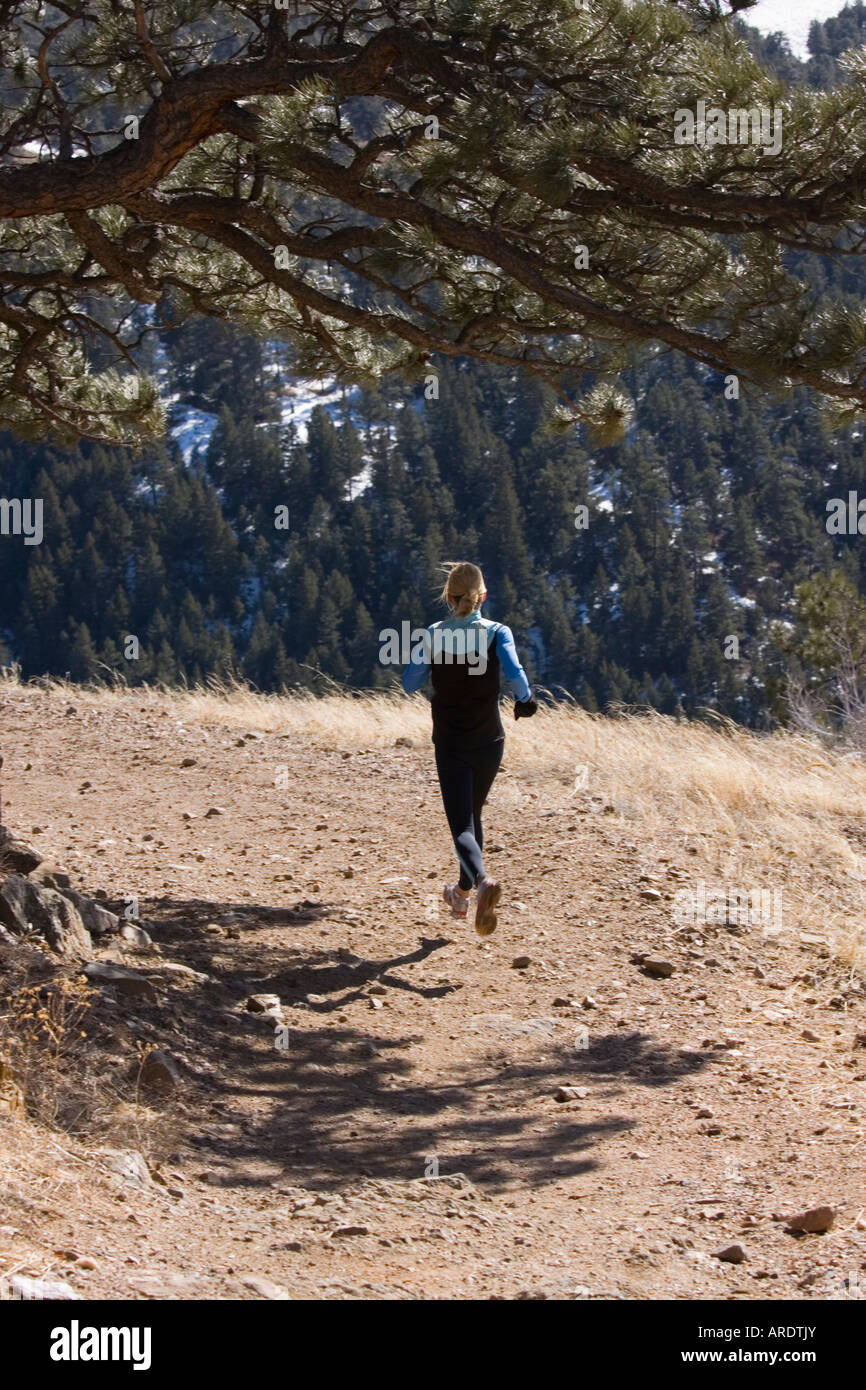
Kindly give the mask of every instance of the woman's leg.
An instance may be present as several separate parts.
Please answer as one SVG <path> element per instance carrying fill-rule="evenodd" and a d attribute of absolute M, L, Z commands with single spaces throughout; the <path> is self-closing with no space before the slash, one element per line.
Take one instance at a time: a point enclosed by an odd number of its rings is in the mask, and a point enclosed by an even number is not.
<path fill-rule="evenodd" d="M 473 824 L 476 842 L 480 850 L 483 845 L 483 831 L 481 821 L 481 813 L 490 789 L 500 766 L 504 748 L 504 739 L 473 754 Z M 496 928 L 498 919 L 496 909 L 502 895 L 502 884 L 484 874 L 482 868 L 482 876 L 476 880 L 477 895 L 475 921 L 476 931 L 483 936 L 489 936 Z"/>
<path fill-rule="evenodd" d="M 473 769 L 470 763 L 455 755 L 449 753 L 436 746 L 436 764 L 445 813 L 454 842 L 460 866 L 459 887 L 465 891 L 470 890 L 484 871 L 480 847 L 475 836 L 475 823 L 473 801 Z"/>
<path fill-rule="evenodd" d="M 473 784 L 472 797 L 474 835 L 479 851 L 483 851 L 483 832 L 481 813 L 501 764 L 504 750 L 504 739 L 472 755 Z"/>

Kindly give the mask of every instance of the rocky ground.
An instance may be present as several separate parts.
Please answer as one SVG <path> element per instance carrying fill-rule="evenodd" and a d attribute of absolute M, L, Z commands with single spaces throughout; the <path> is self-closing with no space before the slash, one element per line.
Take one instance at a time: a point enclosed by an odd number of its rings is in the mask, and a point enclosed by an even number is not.
<path fill-rule="evenodd" d="M 83 1298 L 821 1298 L 866 1297 L 864 1122 L 866 994 L 857 973 L 836 959 L 821 931 L 677 927 L 670 908 L 676 887 L 699 878 L 705 848 L 685 834 L 652 838 L 584 792 L 525 798 L 507 762 L 488 807 L 488 864 L 508 886 L 498 930 L 488 941 L 452 921 L 438 897 L 453 868 L 428 744 L 368 749 L 354 741 L 313 748 L 299 736 L 179 723 L 171 708 L 14 687 L 2 693 L 4 820 L 46 858 L 29 881 L 63 897 L 68 873 L 87 932 L 48 952 L 38 932 L 22 937 L 6 889 L 0 984 L 8 1003 L 19 988 L 87 990 L 86 1005 L 59 1070 L 53 1128 L 25 1113 L 13 1066 L 0 1071 L 0 1281 L 57 1280 Z M 831 1210 L 804 1223 L 827 1229 L 798 1232 L 793 1216 L 824 1205 Z M 93 922 L 93 899 L 115 918 Z"/>

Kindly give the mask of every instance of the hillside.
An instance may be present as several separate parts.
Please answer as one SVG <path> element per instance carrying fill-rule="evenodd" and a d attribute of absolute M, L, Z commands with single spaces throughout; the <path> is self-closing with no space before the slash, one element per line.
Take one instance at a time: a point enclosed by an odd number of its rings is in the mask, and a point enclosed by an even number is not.
<path fill-rule="evenodd" d="M 431 621 L 444 559 L 464 556 L 482 564 L 498 619 L 511 625 L 530 678 L 594 711 L 625 703 L 701 718 L 707 709 L 752 727 L 771 728 L 791 721 L 788 678 L 824 684 L 829 672 L 787 644 L 803 607 L 799 588 L 814 576 L 866 593 L 866 572 L 857 529 L 829 527 L 828 508 L 866 495 L 861 425 L 828 417 L 822 397 L 803 385 L 785 399 L 653 346 L 630 351 L 621 380 L 633 403 L 624 440 L 601 444 L 583 427 L 551 432 L 557 399 L 552 389 L 517 369 L 431 353 L 423 369 L 350 379 L 310 368 L 276 331 L 261 331 L 183 313 L 171 290 L 158 316 L 149 302 L 129 306 L 136 364 L 151 375 L 166 412 L 163 434 L 134 451 L 84 439 L 75 444 L 0 432 L 0 499 L 39 501 L 40 539 L 4 534 L 0 554 L 0 662 L 33 676 L 192 684 L 239 675 L 263 690 L 388 687 L 395 673 L 377 659 L 383 629 Z M 866 9 L 858 2 L 810 30 L 808 63 L 792 57 L 783 38 L 741 26 L 757 56 L 789 86 L 829 90 L 845 79 L 840 57 L 864 32 Z M 862 320 L 864 280 L 857 258 L 804 255 L 786 250 L 784 262 L 810 285 L 810 320 L 848 312 L 852 332 Z"/>
<path fill-rule="evenodd" d="M 5 684 L 0 689 L 4 733 L 3 820 L 107 908 L 138 897 L 139 944 L 117 935 L 95 949 L 97 960 L 127 966 L 115 981 L 91 979 L 79 1022 L 70 1002 L 85 986 L 80 966 L 21 940 L 3 944 L 7 1113 L 0 1114 L 1 1274 L 61 1279 L 84 1297 L 680 1298 L 827 1299 L 862 1295 L 866 1253 L 862 1173 L 866 1022 L 862 901 L 866 772 L 860 758 L 836 756 L 805 740 L 681 724 L 655 716 L 610 720 L 563 707 L 508 727 L 506 762 L 487 813 L 488 850 L 508 888 L 498 932 L 486 942 L 451 922 L 437 896 L 451 869 L 422 700 L 285 699 L 234 692 L 174 694 Z M 781 916 L 710 923 L 684 920 L 682 903 L 704 891 L 777 893 Z M 17 991 L 30 984 L 49 1013 L 65 980 L 67 1025 L 57 1052 L 8 1048 L 25 1034 Z M 793 1234 L 782 1219 L 824 1203 L 837 1210 L 825 1234 Z M 169 1055 L 167 1090 L 154 1090 L 140 1061 L 152 1046 Z M 146 1160 L 124 1180 L 111 1167 L 130 1149 Z M 251 995 L 278 995 L 268 1015 L 248 1012 Z M 740 1243 L 742 1263 L 716 1255 Z"/>

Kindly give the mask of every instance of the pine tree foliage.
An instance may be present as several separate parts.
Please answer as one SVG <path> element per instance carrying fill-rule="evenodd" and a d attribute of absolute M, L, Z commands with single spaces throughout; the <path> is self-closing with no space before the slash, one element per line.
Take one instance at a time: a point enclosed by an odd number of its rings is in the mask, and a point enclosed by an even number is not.
<path fill-rule="evenodd" d="M 802 265 L 824 254 L 851 259 L 861 252 L 866 158 L 866 61 L 861 50 L 833 59 L 843 79 L 830 89 L 786 82 L 755 59 L 728 12 L 748 7 L 707 0 L 331 0 L 72 0 L 63 4 L 8 0 L 0 9 L 4 61 L 0 129 L 0 425 L 16 433 L 130 442 L 160 432 L 160 403 L 146 372 L 145 336 L 194 315 L 221 318 L 290 346 L 293 371 L 373 386 L 392 370 L 418 380 L 431 354 L 513 368 L 550 387 L 548 414 L 590 422 L 600 447 L 623 435 L 632 412 L 622 384 L 637 351 L 662 347 L 782 392 L 807 384 L 835 404 L 849 423 L 866 403 L 866 329 L 862 309 L 826 302 Z M 781 116 L 782 149 L 747 143 L 676 143 L 676 113 L 702 102 L 727 110 L 773 109 Z"/>

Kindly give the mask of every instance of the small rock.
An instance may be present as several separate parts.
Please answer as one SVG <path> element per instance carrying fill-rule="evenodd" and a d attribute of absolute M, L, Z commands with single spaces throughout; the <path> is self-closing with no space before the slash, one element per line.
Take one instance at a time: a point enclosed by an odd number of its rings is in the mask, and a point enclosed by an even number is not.
<path fill-rule="evenodd" d="M 814 1031 L 808 1028 L 804 1028 L 801 1033 L 801 1036 L 804 1040 L 812 1042 L 820 1042 L 820 1037 Z"/>
<path fill-rule="evenodd" d="M 412 737 L 404 736 L 400 736 L 396 738 L 394 746 L 397 747 L 414 747 Z"/>
<path fill-rule="evenodd" d="M 80 1300 L 82 1296 L 64 1282 L 29 1278 L 22 1275 L 13 1275 L 9 1281 L 10 1292 L 13 1299 L 46 1301 L 63 1300 Z"/>
<path fill-rule="evenodd" d="M 257 994 L 248 997 L 245 1004 L 246 1010 L 253 1013 L 263 1013 L 280 1008 L 280 999 L 278 995 L 274 994 Z"/>
<path fill-rule="evenodd" d="M 598 1007 L 596 999 L 590 995 L 585 995 L 581 1002 L 581 1006 L 585 1009 L 594 1009 Z"/>
<path fill-rule="evenodd" d="M 743 1246 L 739 1243 L 735 1242 L 719 1250 L 712 1252 L 714 1257 L 722 1261 L 735 1264 L 739 1264 L 746 1260 L 747 1256 Z"/>
<path fill-rule="evenodd" d="M 641 963 L 642 969 L 644 973 L 657 978 L 669 978 L 674 972 L 675 968 L 673 963 L 659 957 L 645 956 Z"/>
<path fill-rule="evenodd" d="M 190 757 L 186 757 L 181 761 L 180 768 L 187 768 L 195 766 L 197 763 L 197 759 Z"/>
<path fill-rule="evenodd" d="M 834 1223 L 836 1212 L 835 1207 L 828 1205 L 819 1205 L 803 1211 L 786 1219 L 786 1227 L 789 1232 L 822 1233 L 828 1231 Z"/>
<path fill-rule="evenodd" d="M 559 996 L 553 999 L 552 1006 L 555 1007 L 574 1007 L 574 1000 L 568 997 Z"/>
<path fill-rule="evenodd" d="M 646 887 L 641 890 L 640 895 L 642 899 L 653 902 L 660 901 L 662 897 L 661 892 L 657 889 L 649 887 Z"/>
<path fill-rule="evenodd" d="M 102 1164 L 130 1185 L 147 1190 L 153 1186 L 153 1180 L 145 1160 L 138 1150 L 100 1150 L 97 1155 Z"/>
<path fill-rule="evenodd" d="M 369 1226 L 363 1225 L 346 1225 L 334 1229 L 331 1233 L 331 1238 L 338 1238 L 360 1236 L 365 1236 L 370 1234 Z"/>
<path fill-rule="evenodd" d="M 124 922 L 120 929 L 120 934 L 121 938 L 131 943 L 140 947 L 145 948 L 152 946 L 152 939 L 147 931 L 140 927 L 129 922 Z"/>
<path fill-rule="evenodd" d="M 525 970 L 532 964 L 532 960 L 530 956 L 526 955 L 520 955 L 513 959 L 511 968 L 517 970 Z"/>
<path fill-rule="evenodd" d="M 165 1094 L 174 1090 L 181 1080 L 180 1070 L 176 1061 L 169 1053 L 160 1049 L 154 1049 L 147 1055 L 141 1069 L 141 1083 L 152 1090 Z"/>
<path fill-rule="evenodd" d="M 696 1119 L 713 1119 L 713 1111 L 707 1107 L 701 1107 L 696 1112 Z"/>
<path fill-rule="evenodd" d="M 263 1299 L 274 1301 L 285 1301 L 290 1300 L 290 1295 L 285 1287 L 264 1276 L 251 1276 L 242 1280 L 243 1286 Z"/>
<path fill-rule="evenodd" d="M 156 1000 L 157 992 L 152 981 L 136 970 L 109 961 L 92 961 L 84 967 L 84 973 L 90 981 L 113 988 L 122 994 L 138 996 L 147 1000 Z"/>
<path fill-rule="evenodd" d="M 176 979 L 184 980 L 194 983 L 206 983 L 209 977 L 205 974 L 179 962 L 169 961 L 161 961 L 148 967 L 149 974 L 163 974 Z"/>
<path fill-rule="evenodd" d="M 226 814 L 225 813 L 225 809 L 218 806 L 212 806 L 205 812 L 205 818 L 212 818 Z"/>
<path fill-rule="evenodd" d="M 583 1099 L 589 1094 L 588 1088 L 576 1086 L 559 1086 L 554 1092 L 554 1098 L 557 1102 L 564 1103 L 569 1101 Z"/>

